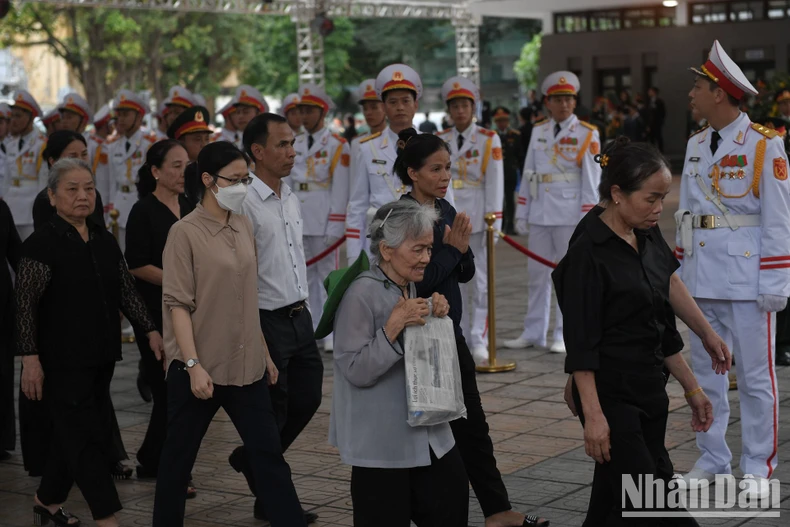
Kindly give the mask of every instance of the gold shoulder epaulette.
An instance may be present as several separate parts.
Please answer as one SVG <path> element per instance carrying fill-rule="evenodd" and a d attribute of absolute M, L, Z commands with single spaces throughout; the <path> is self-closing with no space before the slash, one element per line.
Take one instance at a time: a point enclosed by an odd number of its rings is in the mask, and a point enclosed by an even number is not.
<path fill-rule="evenodd" d="M 91 134 L 90 138 L 94 141 L 99 144 L 103 144 L 105 141 L 104 139 L 95 134 Z"/>
<path fill-rule="evenodd" d="M 510 128 L 509 133 L 516 135 L 521 135 L 520 131 L 515 129 L 511 129 Z"/>
<path fill-rule="evenodd" d="M 106 139 L 106 143 L 109 145 L 114 143 L 118 140 L 120 136 L 116 135 L 116 136 L 109 138 Z"/>
<path fill-rule="evenodd" d="M 478 127 L 479 132 L 489 137 L 492 137 L 497 134 L 496 133 L 490 130 L 480 127 Z"/>
<path fill-rule="evenodd" d="M 710 126 L 707 124 L 695 132 L 693 132 L 689 135 L 689 139 L 694 136 L 706 130 Z"/>
<path fill-rule="evenodd" d="M 451 132 L 453 128 L 451 127 L 449 128 L 447 128 L 441 131 L 437 132 L 437 135 L 442 135 Z"/>
<path fill-rule="evenodd" d="M 583 126 L 591 130 L 598 131 L 598 127 L 597 126 L 592 124 L 585 121 L 581 121 L 580 119 L 579 123 Z"/>
<path fill-rule="evenodd" d="M 534 127 L 541 126 L 549 122 L 549 119 L 544 119 L 542 120 L 537 122 L 533 125 Z"/>
<path fill-rule="evenodd" d="M 347 143 L 347 140 L 343 137 L 338 134 L 334 133 L 332 133 L 332 136 L 336 139 L 342 143 Z"/>
<path fill-rule="evenodd" d="M 752 123 L 751 128 L 766 137 L 771 139 L 779 135 L 777 131 L 769 128 L 760 124 Z"/>
<path fill-rule="evenodd" d="M 377 133 L 369 135 L 369 136 L 364 138 L 360 140 L 360 144 L 366 143 L 367 142 L 380 136 L 381 136 L 381 132 L 377 132 Z"/>

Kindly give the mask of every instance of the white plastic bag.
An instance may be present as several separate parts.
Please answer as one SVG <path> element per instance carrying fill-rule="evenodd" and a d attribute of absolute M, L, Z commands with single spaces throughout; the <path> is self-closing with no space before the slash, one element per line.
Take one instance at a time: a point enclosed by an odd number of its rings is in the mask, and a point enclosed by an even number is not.
<path fill-rule="evenodd" d="M 404 332 L 404 354 L 406 373 L 408 416 L 407 421 L 410 426 L 428 426 L 452 421 L 466 416 L 467 412 L 464 403 L 459 362 L 452 320 L 448 317 L 438 318 L 431 315 L 426 318 L 425 326 L 408 326 Z"/>

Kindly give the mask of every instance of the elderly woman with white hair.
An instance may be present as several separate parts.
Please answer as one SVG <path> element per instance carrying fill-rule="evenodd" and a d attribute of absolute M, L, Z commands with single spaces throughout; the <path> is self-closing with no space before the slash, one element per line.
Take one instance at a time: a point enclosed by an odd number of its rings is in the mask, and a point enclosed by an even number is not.
<path fill-rule="evenodd" d="M 430 310 L 428 300 L 416 296 L 415 282 L 421 281 L 430 259 L 436 211 L 412 201 L 398 201 L 384 206 L 377 212 L 370 226 L 371 251 L 374 265 L 355 279 L 347 289 L 335 314 L 334 389 L 329 442 L 338 448 L 343 462 L 352 466 L 351 489 L 355 527 L 408 527 L 412 520 L 417 526 L 446 527 L 466 527 L 468 512 L 468 480 L 449 424 L 413 427 L 407 424 L 407 401 L 403 341 L 403 332 L 406 327 L 424 324 Z M 443 295 L 435 294 L 431 297 L 433 314 L 440 317 L 449 315 L 449 305 Z"/>
<path fill-rule="evenodd" d="M 122 508 L 109 470 L 112 451 L 112 407 L 109 390 L 116 362 L 121 359 L 119 310 L 144 329 L 152 349 L 161 354 L 163 347 L 162 339 L 139 296 L 115 238 L 104 227 L 88 219 L 95 206 L 95 179 L 86 162 L 76 159 L 61 159 L 50 168 L 48 194 L 56 213 L 22 245 L 16 284 L 18 346 L 23 358 L 22 391 L 29 400 L 47 400 L 52 422 L 51 449 L 34 502 L 34 525 L 76 526 L 81 521 L 61 508 L 76 481 L 99 527 L 113 527 L 119 525 L 115 514 Z"/>

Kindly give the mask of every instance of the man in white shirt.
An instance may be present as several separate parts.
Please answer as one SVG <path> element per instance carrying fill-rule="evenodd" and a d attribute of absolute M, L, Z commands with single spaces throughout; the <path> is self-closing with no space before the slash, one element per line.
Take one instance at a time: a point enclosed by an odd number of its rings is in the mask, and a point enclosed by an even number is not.
<path fill-rule="evenodd" d="M 245 152 L 251 157 L 254 164 L 254 176 L 243 205 L 243 211 L 251 220 L 255 237 L 258 262 L 258 298 L 261 327 L 272 358 L 279 371 L 278 383 L 271 388 L 272 403 L 279 428 L 283 452 L 288 448 L 308 423 L 320 405 L 322 395 L 323 363 L 315 341 L 312 320 L 307 304 L 308 286 L 302 234 L 302 218 L 298 198 L 282 180 L 290 174 L 295 159 L 294 134 L 284 117 L 270 113 L 263 113 L 252 119 L 245 129 L 243 140 Z M 237 472 L 243 472 L 253 493 L 256 488 L 243 446 L 237 447 L 228 461 Z M 265 519 L 262 497 L 257 498 L 254 511 L 256 519 Z M 317 514 L 305 512 L 306 523 L 315 522 Z"/>

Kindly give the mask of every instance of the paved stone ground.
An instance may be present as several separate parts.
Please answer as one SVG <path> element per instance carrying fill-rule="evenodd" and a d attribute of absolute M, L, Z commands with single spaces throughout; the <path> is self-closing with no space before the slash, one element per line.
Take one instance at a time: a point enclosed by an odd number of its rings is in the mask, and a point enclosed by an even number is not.
<path fill-rule="evenodd" d="M 581 526 L 589 497 L 594 462 L 584 454 L 582 428 L 563 403 L 562 392 L 566 377 L 563 371 L 563 356 L 532 348 L 524 351 L 501 351 L 502 358 L 517 361 L 517 371 L 507 373 L 479 375 L 478 379 L 496 450 L 497 459 L 516 509 L 538 513 L 551 519 L 553 526 Z M 317 415 L 286 455 L 292 469 L 295 484 L 304 506 L 320 514 L 319 526 L 351 526 L 352 522 L 349 489 L 350 468 L 341 464 L 335 449 L 326 443 L 333 378 L 330 358 L 325 358 L 324 401 Z M 252 518 L 253 500 L 241 475 L 235 473 L 227 464 L 227 457 L 240 440 L 228 417 L 220 411 L 206 435 L 193 473 L 199 496 L 187 503 L 187 527 L 205 527 L 213 525 L 255 526 L 264 524 Z M 497 317 L 499 342 L 519 335 L 526 305 L 525 258 L 502 242 L 497 247 Z M 124 348 L 125 360 L 118 365 L 111 390 L 126 447 L 132 457 L 143 439 L 151 406 L 141 402 L 135 387 L 137 348 L 132 344 Z M 741 519 L 726 515 L 720 518 L 701 520 L 702 525 L 728 527 L 747 525 L 751 527 L 786 526 L 790 512 L 790 468 L 785 455 L 790 447 L 790 368 L 780 368 L 777 373 L 781 400 L 779 446 L 780 464 L 775 476 L 782 481 L 782 518 Z M 18 449 L 10 461 L 0 464 L 0 527 L 30 525 L 32 498 L 39 480 L 26 476 Z M 690 427 L 690 417 L 678 383 L 669 383 L 670 415 L 666 440 L 677 473 L 691 469 L 698 454 Z M 133 479 L 117 485 L 125 510 L 121 513 L 122 525 L 149 526 L 155 483 Z M 728 438 L 737 463 L 740 452 L 740 410 L 735 392 L 730 392 L 732 408 Z M 672 213 L 676 208 L 677 191 L 668 198 L 662 226 L 668 239 L 672 240 Z M 68 507 L 83 519 L 91 518 L 78 489 L 73 489 Z M 470 525 L 483 525 L 482 513 L 470 490 Z M 688 331 L 682 325 L 685 341 Z"/>

